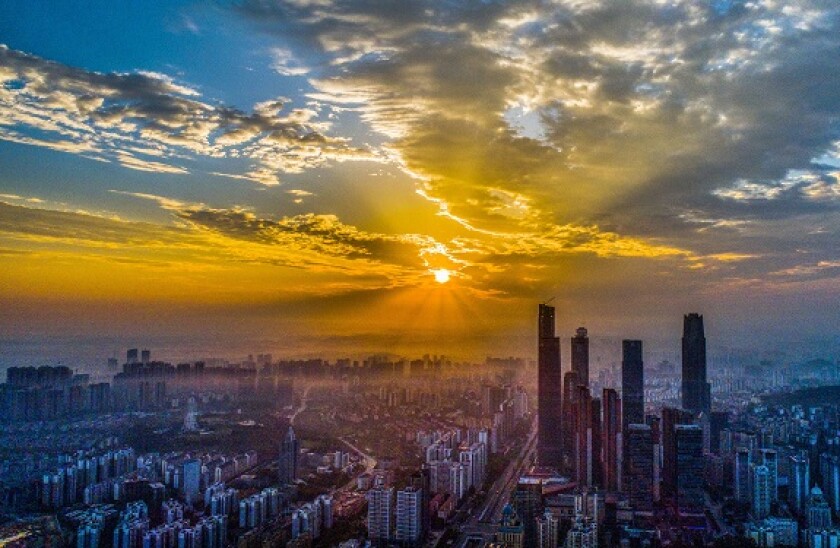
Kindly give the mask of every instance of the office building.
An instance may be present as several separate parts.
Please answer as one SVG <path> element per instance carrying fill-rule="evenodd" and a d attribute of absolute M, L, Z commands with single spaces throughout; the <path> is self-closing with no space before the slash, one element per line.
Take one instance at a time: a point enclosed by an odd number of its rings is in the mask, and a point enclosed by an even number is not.
<path fill-rule="evenodd" d="M 397 491 L 396 498 L 395 525 L 395 538 L 401 545 L 408 546 L 416 546 L 420 544 L 423 529 L 422 524 L 423 514 L 422 510 L 423 506 L 423 491 L 412 486 L 407 488 Z"/>
<path fill-rule="evenodd" d="M 642 350 L 642 340 L 623 340 L 622 345 L 622 395 L 623 427 L 626 431 L 629 424 L 644 424 L 644 380 Z"/>
<path fill-rule="evenodd" d="M 703 317 L 695 313 L 685 315 L 682 343 L 682 394 L 683 408 L 694 413 L 704 412 L 709 413 L 711 408 L 710 386 L 707 380 L 706 343 L 704 332 Z"/>
<path fill-rule="evenodd" d="M 369 539 L 375 542 L 386 542 L 392 539 L 394 534 L 394 489 L 390 487 L 377 486 L 367 492 L 366 496 L 368 503 L 368 514 L 367 519 L 368 535 Z"/>
<path fill-rule="evenodd" d="M 184 460 L 182 476 L 183 486 L 182 490 L 185 500 L 188 505 L 194 505 L 199 499 L 199 494 L 201 475 L 201 461 L 197 459 Z"/>
<path fill-rule="evenodd" d="M 734 498 L 741 502 L 750 502 L 750 495 L 752 455 L 750 450 L 746 448 L 738 448 L 735 453 L 734 470 Z"/>
<path fill-rule="evenodd" d="M 576 392 L 574 407 L 575 411 L 575 477 L 579 487 L 588 487 L 592 485 L 593 473 L 592 463 L 594 459 L 592 437 L 592 409 L 593 405 L 589 390 L 585 385 L 578 385 Z"/>
<path fill-rule="evenodd" d="M 759 462 L 768 468 L 769 476 L 769 488 L 771 500 L 775 502 L 778 500 L 778 455 L 776 451 L 771 449 L 761 449 L 759 452 Z"/>
<path fill-rule="evenodd" d="M 705 505 L 704 480 L 703 430 L 699 425 L 677 425 L 675 429 L 676 436 L 676 497 L 677 507 L 680 513 L 701 513 Z"/>
<path fill-rule="evenodd" d="M 299 442 L 296 437 L 293 428 L 290 426 L 285 437 L 281 443 L 280 452 L 278 463 L 278 478 L 281 485 L 286 484 L 292 484 L 297 480 L 298 476 Z"/>
<path fill-rule="evenodd" d="M 712 411 L 709 417 L 709 451 L 714 454 L 720 454 L 721 450 L 721 433 L 729 427 L 729 416 L 728 412 L 722 411 Z"/>
<path fill-rule="evenodd" d="M 562 418 L 562 379 L 559 338 L 555 336 L 555 308 L 546 304 L 540 304 L 538 323 L 538 426 L 537 459 L 541 466 L 560 467 L 562 460 L 561 430 Z"/>
<path fill-rule="evenodd" d="M 788 501 L 792 510 L 802 515 L 807 509 L 810 488 L 810 465 L 807 453 L 797 455 L 790 455 L 789 460 Z"/>
<path fill-rule="evenodd" d="M 751 513 L 754 518 L 758 520 L 766 518 L 770 515 L 771 503 L 770 472 L 767 466 L 761 465 L 753 465 L 752 470 L 753 474 L 752 491 L 752 502 Z"/>
<path fill-rule="evenodd" d="M 548 508 L 544 513 L 536 518 L 537 522 L 537 548 L 555 548 L 559 546 L 560 521 Z"/>
<path fill-rule="evenodd" d="M 521 477 L 511 497 L 511 503 L 516 515 L 522 522 L 524 529 L 524 540 L 525 546 L 533 546 L 536 542 L 536 517 L 543 512 L 542 485 L 542 481 L 536 478 L 528 477 Z"/>
<path fill-rule="evenodd" d="M 622 426 L 621 401 L 615 389 L 605 388 L 603 392 L 603 403 L 602 444 L 604 488 L 609 492 L 617 492 L 619 484 L 618 480 L 620 471 L 618 466 L 619 438 Z"/>
<path fill-rule="evenodd" d="M 831 528 L 832 524 L 832 513 L 831 508 L 823 495 L 822 491 L 819 487 L 815 486 L 811 489 L 807 505 L 807 525 L 810 530 L 819 530 Z"/>
<path fill-rule="evenodd" d="M 693 420 L 692 413 L 679 409 L 666 407 L 662 409 L 662 419 L 661 423 L 663 463 L 662 476 L 662 481 L 664 493 L 668 496 L 673 497 L 676 493 L 677 473 L 676 426 L 686 424 L 692 424 Z"/>
<path fill-rule="evenodd" d="M 626 439 L 625 472 L 625 484 L 631 506 L 634 510 L 649 511 L 653 506 L 653 483 L 654 463 L 652 428 L 647 424 L 629 424 L 625 430 Z"/>
<path fill-rule="evenodd" d="M 578 385 L 589 387 L 589 342 L 587 329 L 583 327 L 579 327 L 576 331 L 575 335 L 571 340 L 571 371 L 575 373 Z"/>

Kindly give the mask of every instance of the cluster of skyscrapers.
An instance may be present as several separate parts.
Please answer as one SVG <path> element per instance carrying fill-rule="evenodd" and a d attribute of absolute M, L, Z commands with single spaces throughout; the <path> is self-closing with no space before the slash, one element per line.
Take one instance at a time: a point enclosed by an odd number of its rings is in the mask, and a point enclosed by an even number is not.
<path fill-rule="evenodd" d="M 685 315 L 682 344 L 682 409 L 665 408 L 660 416 L 646 415 L 643 346 L 640 340 L 622 341 L 621 389 L 604 388 L 600 398 L 591 393 L 589 374 L 589 340 L 586 328 L 578 328 L 571 340 L 571 369 L 563 375 L 561 371 L 560 338 L 555 335 L 555 308 L 547 304 L 540 304 L 538 318 L 538 430 L 537 459 L 540 466 L 552 468 L 572 479 L 580 490 L 598 489 L 605 492 L 626 494 L 634 510 L 652 510 L 654 500 L 668 500 L 682 513 L 702 512 L 704 504 L 703 480 L 704 468 L 704 430 L 695 423 L 698 416 L 710 417 L 711 400 L 706 368 L 706 344 L 702 315 L 692 314 Z"/>

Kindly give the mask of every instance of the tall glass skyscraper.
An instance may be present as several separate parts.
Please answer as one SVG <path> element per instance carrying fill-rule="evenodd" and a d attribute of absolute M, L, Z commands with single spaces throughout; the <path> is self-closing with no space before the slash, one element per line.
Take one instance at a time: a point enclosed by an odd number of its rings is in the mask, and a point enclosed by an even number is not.
<path fill-rule="evenodd" d="M 560 467 L 562 460 L 561 424 L 562 420 L 562 380 L 559 338 L 555 336 L 555 308 L 546 304 L 540 304 L 538 322 L 538 433 L 537 456 L 539 464 L 543 466 Z"/>
<path fill-rule="evenodd" d="M 703 317 L 695 312 L 684 316 L 684 326 L 682 342 L 682 394 L 683 408 L 695 413 L 704 412 L 709 413 L 711 405 L 710 385 L 707 381 L 706 352 L 706 342 L 704 331 Z"/>
<path fill-rule="evenodd" d="M 576 335 L 571 340 L 571 363 L 572 371 L 576 373 L 578 380 L 578 384 L 589 387 L 589 342 L 587 329 L 583 327 L 579 327 L 576 331 Z"/>
<path fill-rule="evenodd" d="M 296 481 L 298 474 L 299 443 L 295 435 L 293 428 L 290 426 L 285 437 L 281 443 L 278 465 L 278 478 L 281 485 L 286 484 L 291 484 Z"/>
<path fill-rule="evenodd" d="M 623 424 L 624 431 L 631 424 L 644 424 L 644 381 L 642 351 L 642 340 L 624 340 L 622 344 L 622 390 Z"/>

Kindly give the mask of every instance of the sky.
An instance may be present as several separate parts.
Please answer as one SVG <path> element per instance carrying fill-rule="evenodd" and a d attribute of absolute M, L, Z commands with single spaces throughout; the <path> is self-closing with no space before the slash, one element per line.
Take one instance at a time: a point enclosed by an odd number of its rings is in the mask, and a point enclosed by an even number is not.
<path fill-rule="evenodd" d="M 584 324 L 593 335 L 651 340 L 677 348 L 683 313 L 704 313 L 709 337 L 721 345 L 761 348 L 790 344 L 819 348 L 838 343 L 840 290 L 840 7 L 834 0 L 437 1 L 322 0 L 102 1 L 6 0 L 0 4 L 0 362 L 6 365 L 102 357 L 135 345 L 187 356 L 269 351 L 279 355 L 443 353 L 457 357 L 533 353 L 537 303 L 550 300 L 558 309 L 558 332 L 565 337 Z"/>

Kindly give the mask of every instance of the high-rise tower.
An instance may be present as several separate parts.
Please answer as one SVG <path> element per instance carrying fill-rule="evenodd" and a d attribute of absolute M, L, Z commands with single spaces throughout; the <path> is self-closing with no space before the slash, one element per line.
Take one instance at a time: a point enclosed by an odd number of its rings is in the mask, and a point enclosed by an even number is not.
<path fill-rule="evenodd" d="M 706 341 L 704 333 L 703 317 L 695 312 L 684 316 L 684 326 L 682 342 L 682 394 L 683 408 L 696 413 L 703 411 L 709 413 L 711 406 L 710 386 L 707 380 L 706 353 Z"/>
<path fill-rule="evenodd" d="M 571 370 L 577 375 L 578 381 L 578 385 L 589 386 L 589 342 L 587 329 L 583 327 L 579 327 L 576 331 L 576 335 L 571 340 Z"/>
<path fill-rule="evenodd" d="M 603 425 L 601 431 L 603 438 L 602 443 L 604 487 L 608 492 L 614 492 L 618 490 L 618 450 L 620 446 L 618 442 L 621 429 L 621 401 L 616 391 L 610 388 L 603 388 Z"/>
<path fill-rule="evenodd" d="M 576 389 L 575 404 L 575 463 L 576 479 L 578 486 L 582 488 L 592 486 L 593 476 L 593 463 L 594 457 L 593 448 L 592 409 L 593 405 L 590 390 L 586 386 L 580 385 Z"/>
<path fill-rule="evenodd" d="M 677 507 L 680 513 L 702 513 L 704 506 L 704 492 L 703 488 L 704 476 L 703 433 L 701 426 L 681 424 L 675 426 L 676 458 L 676 495 Z"/>
<path fill-rule="evenodd" d="M 559 338 L 555 336 L 555 308 L 546 304 L 540 304 L 538 322 L 538 437 L 537 456 L 539 464 L 545 466 L 560 467 L 562 459 L 561 429 L 562 417 L 562 380 Z"/>
<path fill-rule="evenodd" d="M 626 431 L 628 424 L 644 424 L 644 381 L 642 351 L 642 340 L 624 340 L 622 344 L 623 357 L 622 362 L 622 394 L 623 416 L 623 427 Z"/>
<path fill-rule="evenodd" d="M 626 442 L 626 482 L 630 503 L 634 510 L 640 510 L 645 511 L 653 508 L 653 491 L 654 457 L 652 431 L 650 425 L 632 423 L 625 428 Z"/>
<path fill-rule="evenodd" d="M 281 484 L 292 484 L 297 480 L 298 472 L 298 466 L 299 444 L 292 427 L 290 426 L 285 437 L 281 443 L 278 464 L 278 479 Z"/>

